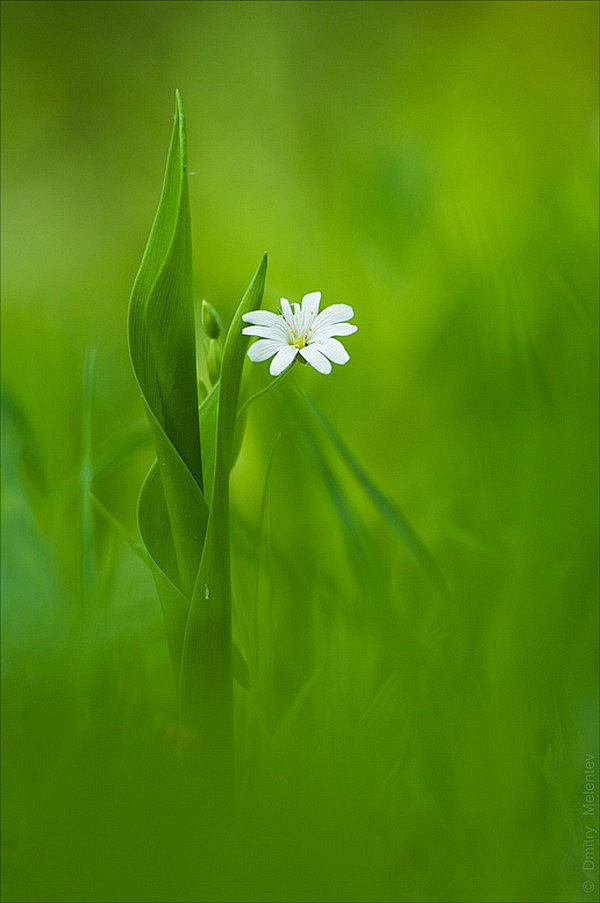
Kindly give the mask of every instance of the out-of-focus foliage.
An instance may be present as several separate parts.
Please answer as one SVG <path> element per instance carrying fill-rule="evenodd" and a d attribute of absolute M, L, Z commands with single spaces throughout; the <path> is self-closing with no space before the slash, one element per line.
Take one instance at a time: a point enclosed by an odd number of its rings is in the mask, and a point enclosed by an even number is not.
<path fill-rule="evenodd" d="M 598 4 L 579 2 L 25 2 L 2 3 L 3 187 L 2 191 L 4 894 L 6 900 L 392 899 L 421 900 L 582 900 L 583 769 L 595 746 L 597 652 Z M 232 477 L 234 637 L 249 665 L 251 689 L 236 688 L 239 811 L 234 827 L 206 820 L 181 765 L 189 738 L 178 727 L 165 633 L 152 580 L 136 548 L 135 500 L 154 454 L 127 351 L 127 303 L 157 202 L 176 88 L 183 93 L 187 120 L 195 300 L 213 303 L 226 326 L 262 253 L 270 253 L 264 307 L 320 289 L 324 303 L 350 303 L 360 330 L 346 343 L 352 360 L 325 378 L 301 366 L 248 408 L 248 431 Z M 444 576 L 442 593 L 385 516 L 384 499 L 401 512 Z M 319 406 L 372 482 L 364 482 L 293 391 L 296 384 Z M 245 365 L 243 398 L 267 384 L 266 365 Z"/>

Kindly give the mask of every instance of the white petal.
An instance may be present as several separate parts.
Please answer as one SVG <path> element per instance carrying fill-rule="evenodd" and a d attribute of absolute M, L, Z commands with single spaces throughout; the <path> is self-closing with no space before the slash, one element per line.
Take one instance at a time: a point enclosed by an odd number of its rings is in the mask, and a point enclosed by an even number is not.
<path fill-rule="evenodd" d="M 313 292 L 305 295 L 302 300 L 301 309 L 301 314 L 298 319 L 298 334 L 301 335 L 309 332 L 313 322 L 318 313 L 321 295 L 321 292 Z"/>
<path fill-rule="evenodd" d="M 301 305 L 297 303 L 292 303 L 293 313 L 293 322 L 295 334 L 298 335 L 302 334 L 302 314 Z"/>
<path fill-rule="evenodd" d="M 352 334 L 357 331 L 358 326 L 348 323 L 337 323 L 330 326 L 318 327 L 312 329 L 312 340 L 316 341 L 329 338 L 333 336 L 346 336 Z"/>
<path fill-rule="evenodd" d="M 306 346 L 300 349 L 300 353 L 308 363 L 321 373 L 328 374 L 332 369 L 330 361 L 318 350 L 314 343 Z"/>
<path fill-rule="evenodd" d="M 298 351 L 298 347 L 287 345 L 281 347 L 273 359 L 270 366 L 270 371 L 271 375 L 276 376 L 283 372 L 293 361 Z"/>
<path fill-rule="evenodd" d="M 265 360 L 274 355 L 282 348 L 282 342 L 273 340 L 264 339 L 260 339 L 248 349 L 248 356 L 252 361 L 256 362 Z"/>
<path fill-rule="evenodd" d="M 315 347 L 330 360 L 338 364 L 345 364 L 349 359 L 349 355 L 341 342 L 334 338 L 330 338 L 313 343 L 312 347 Z"/>
<path fill-rule="evenodd" d="M 280 298 L 280 304 L 283 315 L 289 327 L 294 328 L 294 321 L 292 312 L 289 301 L 285 298 Z"/>
<path fill-rule="evenodd" d="M 310 316 L 316 316 L 318 312 L 321 298 L 321 292 L 312 292 L 305 295 L 302 300 L 302 310 L 304 314 Z"/>
<path fill-rule="evenodd" d="M 274 326 L 279 322 L 281 322 L 281 318 L 276 314 L 270 311 L 262 310 L 257 310 L 246 313 L 242 317 L 243 321 L 257 325 L 270 326 Z"/>
<path fill-rule="evenodd" d="M 329 326 L 351 319 L 354 315 L 353 309 L 349 305 L 343 304 L 335 304 L 327 307 L 319 314 L 312 325 L 314 331 L 319 327 Z"/>
<path fill-rule="evenodd" d="M 242 331 L 243 335 L 257 336 L 264 338 L 287 343 L 288 331 L 283 320 L 279 317 L 279 323 L 275 326 L 261 326 L 263 325 L 245 327 Z"/>

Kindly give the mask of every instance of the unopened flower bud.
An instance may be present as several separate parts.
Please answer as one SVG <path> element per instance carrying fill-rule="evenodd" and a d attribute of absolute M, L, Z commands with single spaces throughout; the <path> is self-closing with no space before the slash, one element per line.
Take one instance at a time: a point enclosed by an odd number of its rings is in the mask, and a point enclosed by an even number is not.
<path fill-rule="evenodd" d="M 202 300 L 202 320 L 204 329 L 207 335 L 212 339 L 218 339 L 222 330 L 222 324 L 219 316 L 214 306 L 205 300 Z"/>

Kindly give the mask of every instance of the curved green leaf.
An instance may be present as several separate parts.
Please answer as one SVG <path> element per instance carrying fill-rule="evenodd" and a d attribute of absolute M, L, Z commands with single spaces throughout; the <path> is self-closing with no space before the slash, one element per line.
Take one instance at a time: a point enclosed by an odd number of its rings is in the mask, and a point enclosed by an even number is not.
<path fill-rule="evenodd" d="M 168 517 L 176 559 L 178 566 L 179 579 L 175 581 L 187 596 L 191 596 L 202 551 L 208 516 L 208 507 L 197 483 L 183 460 L 154 416 L 148 405 L 146 406 L 149 423 L 154 433 L 160 476 L 166 507 L 164 511 Z"/>
<path fill-rule="evenodd" d="M 177 107 L 161 197 L 140 268 L 133 287 L 129 308 L 128 324 L 130 353 L 136 377 L 146 403 L 198 484 L 202 489 L 201 450 L 198 430 L 194 317 L 192 289 L 191 231 L 187 184 L 185 123 L 179 94 L 177 94 Z"/>
<path fill-rule="evenodd" d="M 200 558 L 208 514 L 206 502 L 202 495 L 202 470 L 197 408 L 195 328 L 192 289 L 191 233 L 187 185 L 185 125 L 180 97 L 177 93 L 177 107 L 160 202 L 131 296 L 128 321 L 131 358 L 155 441 L 159 470 L 150 475 L 141 497 L 141 532 L 148 549 L 155 548 L 169 535 L 178 569 L 175 574 L 170 560 L 166 573 L 188 598 L 191 594 Z M 161 503 L 149 519 L 145 514 L 151 489 L 156 492 L 156 472 L 162 486 Z"/>
<path fill-rule="evenodd" d="M 138 502 L 138 526 L 147 551 L 156 565 L 176 586 L 179 582 L 179 570 L 173 537 L 171 532 L 167 506 L 157 460 L 155 460 L 148 473 L 142 486 Z"/>
<path fill-rule="evenodd" d="M 170 530 L 160 533 L 169 518 L 165 515 L 166 503 L 155 460 L 143 484 L 138 505 L 138 520 L 141 530 L 150 540 L 150 546 L 142 545 L 129 535 L 127 530 L 92 492 L 91 499 L 97 510 L 152 572 L 163 611 L 168 636 L 170 656 L 176 679 L 179 675 L 179 666 L 189 602 L 177 585 L 177 564 Z M 232 651 L 233 676 L 242 687 L 249 689 L 251 685 L 251 677 L 248 665 L 240 649 L 233 642 Z"/>

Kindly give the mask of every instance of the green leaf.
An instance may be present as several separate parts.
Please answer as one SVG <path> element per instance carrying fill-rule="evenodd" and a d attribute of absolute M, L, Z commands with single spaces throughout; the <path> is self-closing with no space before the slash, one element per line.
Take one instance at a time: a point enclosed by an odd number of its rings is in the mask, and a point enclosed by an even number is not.
<path fill-rule="evenodd" d="M 142 261 L 133 289 L 129 309 L 129 343 L 133 366 L 142 393 L 148 419 L 154 435 L 164 502 L 153 516 L 139 525 L 148 548 L 157 546 L 156 535 L 163 541 L 169 524 L 177 566 L 177 576 L 169 569 L 169 576 L 188 598 L 191 594 L 200 558 L 208 514 L 207 504 L 202 495 L 202 469 L 198 420 L 196 373 L 196 348 L 192 286 L 191 235 L 187 185 L 185 124 L 179 94 L 177 94 L 177 108 L 161 198 Z M 145 489 L 155 486 L 153 476 Z M 144 502 L 140 508 L 143 517 L 146 506 Z M 159 525 L 159 517 L 166 521 Z"/>
<path fill-rule="evenodd" d="M 160 475 L 158 461 L 155 461 L 151 467 L 142 486 L 138 502 L 138 526 L 147 551 L 156 565 L 176 586 L 179 580 L 179 571 L 175 547 L 171 530 L 166 500 Z"/>
<path fill-rule="evenodd" d="M 161 511 L 161 516 L 167 515 L 171 531 L 175 555 L 178 566 L 179 579 L 175 581 L 189 598 L 192 592 L 200 559 L 208 517 L 208 507 L 196 481 L 148 406 L 146 405 L 148 419 L 154 433 L 160 476 L 165 502 L 165 509 Z M 148 532 L 144 538 L 152 542 Z M 161 536 L 167 527 L 161 527 Z"/>
<path fill-rule="evenodd" d="M 228 756 L 231 748 L 232 726 L 230 541 L 229 530 L 229 477 L 233 454 L 234 433 L 242 369 L 249 339 L 242 334 L 242 315 L 261 306 L 267 263 L 265 254 L 232 320 L 224 346 L 222 373 L 218 388 L 215 465 L 209 516 L 203 552 L 188 615 L 181 666 L 180 691 L 181 716 L 184 722 L 198 728 L 204 738 L 210 737 L 215 755 Z"/>
<path fill-rule="evenodd" d="M 186 623 L 190 603 L 177 584 L 178 570 L 174 544 L 168 525 L 167 507 L 158 470 L 158 462 L 155 462 L 148 473 L 140 495 L 138 510 L 138 520 L 142 536 L 151 559 L 150 563 L 161 604 L 167 632 L 170 654 L 176 677 L 178 677 Z M 250 688 L 250 674 L 246 660 L 237 646 L 233 643 L 232 654 L 233 675 L 240 685 L 246 689 Z"/>
<path fill-rule="evenodd" d="M 163 525 L 168 522 L 164 514 L 166 503 L 157 469 L 157 462 L 153 463 L 143 485 L 138 505 L 138 520 L 142 533 L 150 539 L 150 546 L 141 545 L 130 535 L 126 529 L 94 494 L 90 494 L 91 500 L 98 511 L 152 572 L 163 611 L 169 642 L 169 647 L 174 673 L 178 679 L 183 638 L 189 605 L 189 601 L 177 586 L 177 564 L 171 535 L 169 529 L 161 535 L 160 531 Z M 234 642 L 232 649 L 233 675 L 240 685 L 246 689 L 250 689 L 251 681 L 249 667 L 241 651 Z"/>
<path fill-rule="evenodd" d="M 202 488 L 201 452 L 198 428 L 194 318 L 192 286 L 191 232 L 187 184 L 185 124 L 180 97 L 177 92 L 177 107 L 161 198 L 141 264 L 132 292 L 128 319 L 130 352 L 135 373 L 146 403 L 164 432 L 185 463 L 198 484 Z"/>

